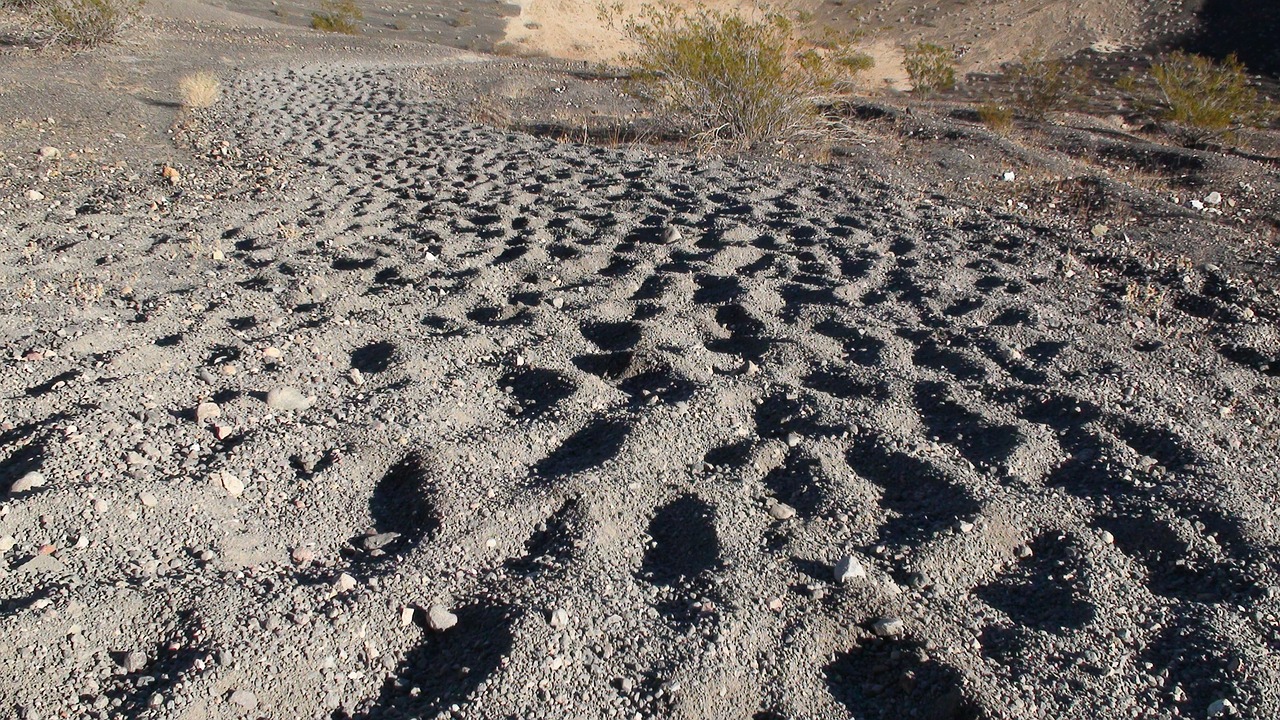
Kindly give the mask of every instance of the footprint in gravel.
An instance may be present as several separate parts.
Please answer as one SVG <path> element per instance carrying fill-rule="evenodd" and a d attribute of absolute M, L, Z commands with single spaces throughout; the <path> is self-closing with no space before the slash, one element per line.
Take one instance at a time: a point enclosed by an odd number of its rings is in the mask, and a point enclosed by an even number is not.
<path fill-rule="evenodd" d="M 361 719 L 435 717 L 437 713 L 449 713 L 451 708 L 466 705 L 474 692 L 499 671 L 514 645 L 514 625 L 518 619 L 518 609 L 502 604 L 475 603 L 452 610 L 458 624 L 442 632 L 427 631 L 423 641 L 407 655 L 384 685 L 377 699 L 353 717 Z M 415 612 L 415 620 L 424 613 Z"/>
<path fill-rule="evenodd" d="M 913 361 L 916 365 L 947 373 L 960 380 L 970 381 L 985 380 L 988 372 L 978 359 L 956 348 L 968 346 L 968 342 L 962 338 L 954 338 L 948 343 L 927 337 L 921 337 L 922 333 L 905 331 L 898 334 L 917 342 L 917 349 L 913 356 Z"/>
<path fill-rule="evenodd" d="M 1230 670 L 1233 663 L 1244 661 L 1243 667 L 1248 667 L 1248 662 L 1236 651 L 1228 638 L 1215 635 L 1200 618 L 1190 618 L 1174 622 L 1149 641 L 1136 666 L 1152 667 L 1159 676 L 1159 690 L 1153 682 L 1151 692 L 1158 694 L 1145 705 L 1152 710 L 1160 709 L 1175 712 L 1180 708 L 1184 712 L 1189 708 L 1201 711 L 1220 698 L 1228 698 L 1247 707 L 1250 696 L 1256 697 L 1257 690 L 1248 674 Z M 1174 688 L 1181 688 L 1181 698 L 1174 695 Z"/>
<path fill-rule="evenodd" d="M 351 367 L 365 374 L 374 374 L 382 372 L 389 368 L 396 352 L 396 346 L 391 342 L 379 341 L 364 346 L 352 352 L 351 357 Z"/>
<path fill-rule="evenodd" d="M 387 470 L 376 486 L 369 501 L 370 511 L 374 524 L 372 532 L 352 538 L 351 542 L 362 560 L 372 563 L 378 563 L 402 555 L 424 541 L 431 541 L 438 531 L 441 523 L 437 508 L 436 488 L 427 473 L 422 457 L 412 453 Z"/>
<path fill-rule="evenodd" d="M 776 499 L 791 506 L 804 518 L 815 516 L 830 493 L 832 479 L 826 476 L 819 461 L 793 449 L 787 456 L 783 464 L 769 472 L 762 481 Z"/>
<path fill-rule="evenodd" d="M 618 322 L 589 322 L 582 325 L 581 330 L 583 336 L 601 349 L 607 352 L 617 352 L 630 350 L 634 348 L 641 338 L 641 326 L 637 323 L 626 321 Z"/>
<path fill-rule="evenodd" d="M 831 338 L 840 341 L 846 354 L 847 360 L 868 367 L 873 367 L 881 363 L 881 354 L 885 346 L 884 341 L 866 334 L 861 328 L 854 327 L 834 320 L 829 319 L 818 323 L 813 326 L 814 331 Z"/>
<path fill-rule="evenodd" d="M 1211 603 L 1220 603 L 1240 595 L 1252 595 L 1258 590 L 1239 568 L 1218 562 L 1182 538 L 1173 524 L 1158 517 L 1149 509 L 1139 508 L 1098 519 L 1098 524 L 1113 535 L 1116 547 L 1142 565 L 1148 573 L 1147 583 L 1151 591 L 1165 597 Z"/>
<path fill-rule="evenodd" d="M 498 382 L 499 387 L 512 398 L 513 402 L 509 410 L 512 415 L 520 419 L 531 420 L 541 418 L 556 407 L 558 403 L 572 395 L 578 387 L 572 378 L 566 374 L 554 370 L 534 368 L 519 368 L 508 373 L 500 378 Z"/>
<path fill-rule="evenodd" d="M 717 308 L 715 316 L 716 322 L 728 332 L 730 337 L 726 339 L 710 339 L 705 346 L 713 352 L 735 355 L 748 359 L 759 361 L 778 340 L 765 336 L 765 324 L 753 316 L 741 305 L 734 303 Z"/>
<path fill-rule="evenodd" d="M 659 508 L 648 525 L 649 540 L 636 578 L 657 590 L 655 606 L 668 618 L 679 623 L 694 621 L 692 605 L 712 594 L 712 574 L 721 569 L 721 546 L 714 522 L 714 508 L 697 496 L 687 493 Z"/>
<path fill-rule="evenodd" d="M 832 696 L 856 718 L 892 720 L 900 718 L 922 718 L 928 720 L 980 720 L 986 716 L 963 692 L 962 678 L 958 672 L 938 662 L 919 642 L 868 638 L 858 642 L 851 650 L 838 654 L 824 669 L 827 686 Z"/>
<path fill-rule="evenodd" d="M 970 410 L 952 398 L 950 387 L 944 383 L 924 381 L 915 386 L 915 402 L 929 433 L 954 446 L 972 463 L 979 466 L 998 464 L 1008 459 L 1024 440 L 1017 426 L 991 423 L 980 414 Z"/>
<path fill-rule="evenodd" d="M 545 481 L 555 480 L 596 467 L 616 457 L 632 429 L 632 425 L 622 420 L 607 418 L 594 418 L 582 428 L 567 438 L 554 450 L 534 466 L 535 473 Z"/>
<path fill-rule="evenodd" d="M 171 695 L 175 686 L 179 687 L 203 671 L 203 661 L 213 653 L 211 649 L 183 635 L 155 645 L 139 669 L 112 675 L 104 685 L 102 695 L 109 699 L 116 712 L 128 717 L 139 717 L 149 709 L 151 698 L 157 694 L 167 697 Z M 184 617 L 176 624 L 180 629 L 198 626 L 199 622 L 190 617 Z M 125 663 L 125 653 L 111 653 L 113 659 L 122 667 Z"/>
<path fill-rule="evenodd" d="M 504 563 L 508 570 L 527 579 L 546 574 L 559 574 L 580 555 L 583 544 L 587 514 L 580 498 L 570 498 L 554 513 L 536 527 L 533 533 L 524 544 L 524 554 L 517 558 L 511 558 Z"/>
<path fill-rule="evenodd" d="M 633 402 L 651 404 L 661 400 L 672 403 L 690 399 L 696 390 L 696 386 L 673 369 L 667 361 L 657 354 L 642 351 L 636 352 L 627 351 L 592 355 L 582 355 L 573 359 L 574 364 L 581 369 L 616 384 L 619 389 L 632 397 Z"/>
<path fill-rule="evenodd" d="M 1003 612 L 1017 624 L 1055 633 L 1082 627 L 1095 618 L 1097 608 L 1088 598 L 1088 588 L 1084 577 L 1085 569 L 1081 548 L 1075 539 L 1056 532 L 1041 534 L 1028 545 L 1031 554 L 1019 561 L 994 582 L 980 587 L 974 593 L 986 603 Z"/>
<path fill-rule="evenodd" d="M 29 473 L 39 471 L 44 463 L 46 448 L 49 442 L 49 431 L 44 429 L 65 420 L 67 416 L 60 413 L 41 422 L 26 423 L 0 433 L 0 489 L 7 495 L 15 483 Z"/>
<path fill-rule="evenodd" d="M 880 506 L 890 514 L 878 531 L 880 541 L 893 547 L 920 544 L 949 527 L 957 520 L 978 513 L 983 507 L 963 486 L 949 478 L 944 471 L 923 460 L 912 457 L 904 452 L 892 450 L 869 438 L 860 440 L 846 453 L 847 463 L 862 477 L 882 489 Z"/>

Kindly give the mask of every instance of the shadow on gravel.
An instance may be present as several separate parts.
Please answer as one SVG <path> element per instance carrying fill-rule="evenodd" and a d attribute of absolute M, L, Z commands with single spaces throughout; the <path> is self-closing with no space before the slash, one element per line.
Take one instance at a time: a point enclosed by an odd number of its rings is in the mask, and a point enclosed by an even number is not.
<path fill-rule="evenodd" d="M 438 713 L 447 713 L 454 704 L 465 708 L 471 694 L 498 671 L 514 644 L 513 626 L 517 618 L 515 609 L 505 605 L 488 605 L 478 603 L 453 610 L 458 624 L 442 633 L 428 631 L 422 642 L 410 652 L 397 669 L 394 677 L 386 681 L 378 697 L 367 708 L 353 717 L 359 720 L 370 720 L 388 718 L 433 717 Z M 335 713 L 333 718 L 350 718 L 345 713 Z"/>
<path fill-rule="evenodd" d="M 440 518 L 436 506 L 435 487 L 427 475 L 422 458 L 416 454 L 411 454 L 387 470 L 376 486 L 369 501 L 370 513 L 375 524 L 376 533 L 397 533 L 398 537 L 379 547 L 377 556 L 369 556 L 369 560 L 378 562 L 401 555 L 424 541 L 432 540 L 440 528 Z"/>
<path fill-rule="evenodd" d="M 925 426 L 931 434 L 956 447 L 967 460 L 979 466 L 1003 463 L 1025 440 L 1016 426 L 990 423 L 981 415 L 966 408 L 951 397 L 949 387 L 944 383 L 924 381 L 917 384 L 914 392 L 915 402 Z"/>
<path fill-rule="evenodd" d="M 927 462 L 898 451 L 891 451 L 869 437 L 858 441 L 846 454 L 847 461 L 857 474 L 882 489 L 879 505 L 891 514 L 879 528 L 879 540 L 891 548 L 922 543 L 951 526 L 956 520 L 976 514 L 983 507 L 964 488 L 947 477 L 944 472 Z"/>
<path fill-rule="evenodd" d="M 369 344 L 357 349 L 351 353 L 351 367 L 365 374 L 374 374 L 382 372 L 389 368 L 396 351 L 396 346 L 389 342 L 381 341 Z"/>
<path fill-rule="evenodd" d="M 715 508 L 692 493 L 679 497 L 658 509 L 648 525 L 648 535 L 650 539 L 637 574 L 639 581 L 662 588 L 670 588 L 673 592 L 655 603 L 659 611 L 674 622 L 688 621 L 692 601 L 711 594 L 711 574 L 721 569 L 721 548 L 714 522 Z"/>
<path fill-rule="evenodd" d="M 1017 624 L 1055 633 L 1083 627 L 1096 616 L 1096 606 L 1087 599 L 1088 588 L 1084 576 L 1085 569 L 1080 548 L 1074 539 L 1055 533 L 1044 533 L 1029 543 L 1033 555 L 1018 562 L 993 583 L 979 587 L 975 594 L 985 602 L 1004 613 Z"/>
<path fill-rule="evenodd" d="M 48 442 L 47 432 L 42 432 L 45 428 L 59 423 L 68 418 L 65 414 L 59 413 L 43 421 L 26 423 L 0 433 L 0 488 L 6 496 L 14 483 L 28 473 L 39 470 L 43 465 L 46 446 Z M 33 491 L 37 492 L 42 488 L 37 488 Z"/>
<path fill-rule="evenodd" d="M 572 395 L 578 386 L 569 375 L 554 370 L 534 368 L 522 368 L 511 371 L 499 379 L 498 384 L 515 402 L 515 406 L 511 410 L 511 414 L 517 418 L 529 420 L 540 418 L 552 410 L 558 403 Z"/>
<path fill-rule="evenodd" d="M 849 651 L 836 654 L 835 659 L 824 668 L 827 686 L 832 695 L 853 717 L 869 719 L 896 720 L 900 718 L 919 718 L 923 720 L 981 720 L 985 716 L 977 706 L 963 695 L 961 674 L 932 660 L 920 660 L 926 653 L 918 642 L 869 638 L 859 642 Z"/>
<path fill-rule="evenodd" d="M 1186 618 L 1173 624 L 1162 631 L 1148 643 L 1140 658 L 1141 662 L 1149 663 L 1165 676 L 1162 683 L 1166 688 L 1181 687 L 1186 699 L 1177 704 L 1171 693 L 1160 693 L 1157 702 L 1159 706 L 1149 709 L 1173 712 L 1190 708 L 1201 709 L 1224 697 L 1249 708 L 1249 699 L 1255 696 L 1256 689 L 1246 673 L 1232 672 L 1230 666 L 1233 660 L 1242 659 L 1228 638 L 1215 636 L 1199 618 Z"/>
<path fill-rule="evenodd" d="M 787 456 L 785 462 L 765 475 L 762 481 L 776 499 L 793 507 L 801 517 L 810 518 L 817 513 L 827 498 L 830 479 L 826 477 L 819 461 L 793 450 Z"/>
<path fill-rule="evenodd" d="M 180 636 L 155 644 L 147 656 L 147 663 L 140 669 L 130 673 L 112 675 L 102 694 L 111 700 L 116 713 L 124 717 L 140 717 L 151 708 L 150 701 L 153 695 L 171 696 L 175 685 L 188 680 L 200 671 L 195 671 L 196 664 L 213 653 L 211 647 L 191 642 L 185 631 L 199 622 L 190 612 L 182 614 L 177 624 Z M 123 658 L 123 653 L 110 653 L 118 664 Z"/>
<path fill-rule="evenodd" d="M 521 557 L 508 559 L 504 564 L 508 571 L 528 579 L 539 574 L 561 572 L 574 560 L 584 537 L 584 527 L 587 515 L 580 498 L 570 498 L 554 513 L 536 527 L 534 531 L 524 544 L 524 553 Z"/>
<path fill-rule="evenodd" d="M 616 419 L 594 418 L 584 427 L 567 438 L 554 450 L 534 466 L 534 470 L 542 479 L 549 481 L 593 468 L 615 457 L 618 453 L 632 429 L 631 423 Z"/>
<path fill-rule="evenodd" d="M 580 329 L 584 337 L 602 350 L 608 352 L 617 352 L 630 350 L 634 348 L 641 338 L 642 327 L 637 323 L 626 321 L 616 322 L 588 322 L 583 324 Z"/>

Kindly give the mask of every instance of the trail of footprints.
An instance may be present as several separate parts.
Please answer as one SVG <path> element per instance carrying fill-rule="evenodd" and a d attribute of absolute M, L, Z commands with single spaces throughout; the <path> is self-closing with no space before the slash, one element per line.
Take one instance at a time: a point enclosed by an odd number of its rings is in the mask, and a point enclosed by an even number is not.
<path fill-rule="evenodd" d="M 254 273 L 236 292 L 287 314 L 295 330 L 340 353 L 367 378 L 366 393 L 394 409 L 419 404 L 434 418 L 467 405 L 436 440 L 419 438 L 370 478 L 348 478 L 368 495 L 368 526 L 340 531 L 341 561 L 313 582 L 347 571 L 388 603 L 401 591 L 449 603 L 459 619 L 452 631 L 401 633 L 375 692 L 339 703 L 338 717 L 505 717 L 548 706 L 547 717 L 579 716 L 590 706 L 642 717 L 1085 717 L 1079 698 L 1121 693 L 1136 718 L 1206 705 L 1226 693 L 1259 718 L 1275 710 L 1234 664 L 1277 642 L 1252 616 L 1275 561 L 1248 522 L 1181 480 L 1193 476 L 1219 482 L 1224 465 L 1183 434 L 1098 402 L 1113 386 L 1090 352 L 1086 307 L 1054 296 L 1051 279 L 1024 268 L 1052 265 L 1024 226 L 948 225 L 933 205 L 903 205 L 887 188 L 849 187 L 816 172 L 766 178 L 723 161 L 553 144 L 459 123 L 442 107 L 415 98 L 378 69 L 311 67 L 244 77 L 231 90 L 249 141 L 304 155 L 313 202 L 297 216 L 298 237 L 276 237 L 270 212 L 232 233 L 229 257 Z M 831 563 L 847 551 L 863 557 L 873 577 L 865 587 L 831 587 Z M 350 472 L 334 458 L 296 456 L 293 467 L 302 480 Z M 355 346 L 325 338 L 332 317 L 362 319 L 367 329 Z M 40 449 L 5 436 L 7 471 L 37 466 Z M 269 313 L 228 311 L 227 329 L 252 338 Z M 881 615 L 904 618 L 905 638 L 879 639 L 868 628 Z M 514 460 L 511 474 L 459 461 L 500 452 Z M 201 349 L 211 366 L 241 352 L 230 334 L 227 345 Z M 146 713 L 143 690 L 121 686 L 124 706 Z M 789 521 L 768 516 L 773 500 L 796 509 Z M 36 396 L 71 378 L 55 375 L 31 386 Z M 550 627 L 551 612 L 570 609 L 568 627 Z M 21 612 L 21 601 L 4 600 L 3 613 Z M 468 392 L 493 403 L 466 405 Z M 684 238 L 664 243 L 668 226 Z"/>

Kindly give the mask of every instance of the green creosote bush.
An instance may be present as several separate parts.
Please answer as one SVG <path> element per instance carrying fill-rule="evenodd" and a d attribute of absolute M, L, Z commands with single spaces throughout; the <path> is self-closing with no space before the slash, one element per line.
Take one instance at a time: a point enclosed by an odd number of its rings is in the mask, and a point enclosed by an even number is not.
<path fill-rule="evenodd" d="M 1063 109 L 1078 103 L 1088 83 L 1087 77 L 1081 69 L 1069 66 L 1063 59 L 1047 57 L 1042 50 L 1034 50 L 1023 56 L 1010 70 L 1012 85 L 1012 99 L 1017 108 L 1032 119 L 1043 120 L 1049 112 Z"/>
<path fill-rule="evenodd" d="M 89 49 L 116 40 L 122 31 L 140 18 L 142 3 L 134 0 L 32 0 L 27 6 L 34 14 L 33 18 L 37 25 L 48 32 L 45 39 L 48 44 L 59 44 L 75 49 Z"/>
<path fill-rule="evenodd" d="M 311 18 L 311 27 L 316 30 L 354 35 L 360 32 L 358 23 L 363 20 L 363 13 L 353 0 L 321 0 L 319 10 L 312 13 Z"/>
<path fill-rule="evenodd" d="M 1183 143 L 1192 146 L 1200 146 L 1215 140 L 1230 138 L 1239 128 L 1264 126 L 1276 116 L 1276 105 L 1264 97 L 1250 84 L 1245 67 L 1233 53 L 1219 64 L 1209 58 L 1178 51 L 1165 57 L 1153 66 L 1146 77 L 1125 76 L 1116 86 L 1130 95 L 1141 109 L 1152 111 L 1167 125 L 1166 129 Z"/>
<path fill-rule="evenodd" d="M 620 61 L 635 70 L 631 91 L 690 121 L 698 130 L 694 139 L 704 143 L 721 143 L 740 148 L 751 148 L 771 143 L 780 144 L 822 134 L 818 99 L 851 90 L 856 74 L 874 65 L 872 59 L 829 37 L 817 42 L 803 38 L 791 21 L 775 11 L 762 10 L 752 18 L 699 6 L 689 9 L 666 2 L 643 6 L 637 15 L 621 18 L 621 6 L 600 6 L 601 16 L 635 45 L 635 51 L 623 55 Z"/>
<path fill-rule="evenodd" d="M 904 49 L 904 67 L 912 84 L 914 93 L 927 94 L 954 89 L 956 84 L 955 65 L 955 56 L 950 50 L 935 44 L 920 42 Z"/>

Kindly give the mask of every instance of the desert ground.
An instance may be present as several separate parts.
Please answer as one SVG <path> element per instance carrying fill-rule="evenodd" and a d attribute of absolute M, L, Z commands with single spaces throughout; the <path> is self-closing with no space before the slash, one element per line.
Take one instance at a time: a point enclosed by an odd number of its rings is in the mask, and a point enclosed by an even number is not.
<path fill-rule="evenodd" d="M 0 10 L 0 715 L 35 718 L 1272 718 L 1280 716 L 1280 462 L 1277 129 L 1255 131 L 1218 150 L 1184 150 L 1141 126 L 1104 92 L 1088 108 L 995 133 L 977 121 L 972 104 L 1018 44 L 998 42 L 1015 28 L 1087 61 L 1099 76 L 1142 60 L 1145 45 L 1194 26 L 1196 8 L 1172 2 L 982 2 L 828 4 L 885 22 L 884 56 L 902 39 L 972 37 L 971 78 L 957 93 L 919 100 L 880 80 L 846 108 L 849 131 L 815 157 L 710 154 L 655 132 L 656 120 L 587 54 L 566 49 L 577 5 L 465 2 L 370 6 L 359 37 L 312 32 L 303 4 L 159 2 L 117 44 L 77 54 L 33 48 L 16 13 Z M 180 107 L 177 79 L 196 70 L 216 73 L 223 94 L 204 111 Z"/>

